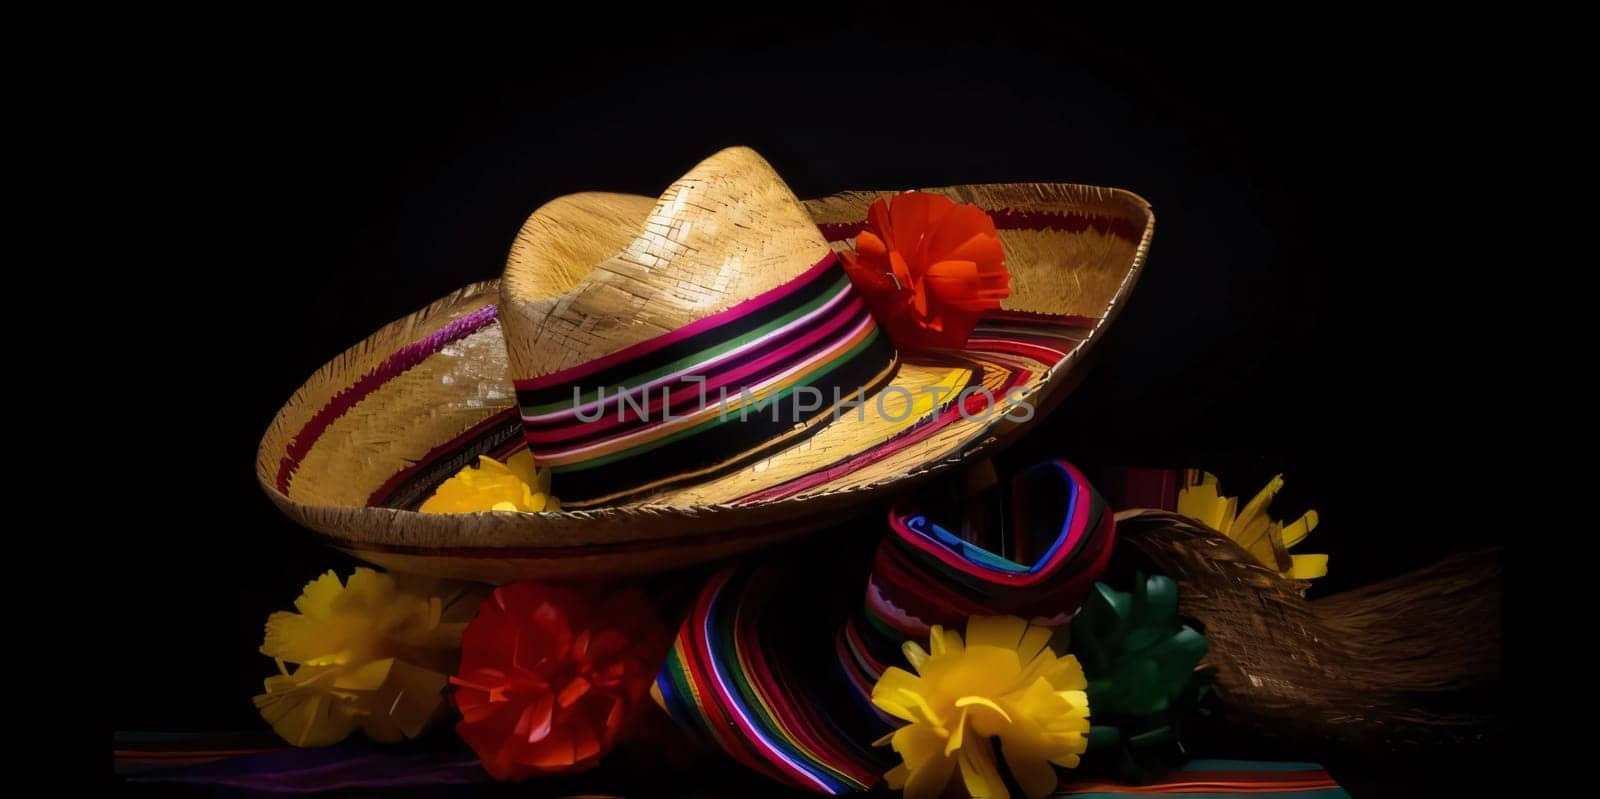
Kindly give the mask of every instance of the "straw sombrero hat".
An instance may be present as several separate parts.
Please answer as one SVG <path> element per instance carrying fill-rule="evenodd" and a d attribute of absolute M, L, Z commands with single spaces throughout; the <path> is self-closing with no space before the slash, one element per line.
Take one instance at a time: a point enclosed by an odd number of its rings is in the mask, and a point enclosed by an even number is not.
<path fill-rule="evenodd" d="M 515 240 L 501 281 L 472 284 L 382 329 L 328 363 L 297 390 L 266 431 L 257 456 L 257 477 L 282 511 L 342 551 L 399 571 L 500 582 L 527 577 L 577 577 L 657 571 L 746 551 L 834 522 L 935 471 L 991 448 L 1040 417 L 1067 392 L 1074 368 L 1124 303 L 1148 250 L 1154 223 L 1147 202 L 1126 191 L 1062 184 L 998 184 L 925 190 L 981 209 L 992 218 L 1011 278 L 1009 299 L 982 318 L 965 347 L 913 355 L 896 348 L 863 303 L 838 261 L 867 222 L 869 206 L 890 192 L 851 192 L 801 203 L 761 156 L 733 147 L 702 162 L 656 199 L 594 192 L 557 198 L 534 212 Z M 426 514 L 414 510 L 440 483 L 484 454 L 501 458 L 525 447 L 551 472 L 563 512 Z"/>

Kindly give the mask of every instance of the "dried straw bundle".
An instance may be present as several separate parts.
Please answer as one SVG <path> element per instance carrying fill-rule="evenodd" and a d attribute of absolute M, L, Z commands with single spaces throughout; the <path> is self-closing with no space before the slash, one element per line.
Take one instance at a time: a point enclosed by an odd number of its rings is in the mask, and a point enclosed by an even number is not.
<path fill-rule="evenodd" d="M 1365 753 L 1396 752 L 1480 742 L 1489 735 L 1496 715 L 1478 692 L 1495 687 L 1501 668 L 1501 628 L 1500 557 L 1497 549 L 1455 556 L 1415 572 L 1313 602 L 1303 598 L 1307 583 L 1286 579 L 1261 565 L 1230 539 L 1183 516 L 1157 511 L 1134 511 L 1118 519 L 1119 542 L 1149 561 L 1144 566 L 1172 577 L 1180 584 L 1180 613 L 1202 623 L 1211 648 L 1205 664 L 1217 668 L 1216 692 L 1227 723 L 1285 743 L 1324 753 L 1330 746 Z"/>

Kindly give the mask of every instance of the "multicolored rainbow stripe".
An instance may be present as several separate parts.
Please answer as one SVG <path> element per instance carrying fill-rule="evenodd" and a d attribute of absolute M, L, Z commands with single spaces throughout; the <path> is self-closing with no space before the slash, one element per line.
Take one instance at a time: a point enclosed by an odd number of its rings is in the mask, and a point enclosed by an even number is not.
<path fill-rule="evenodd" d="M 972 615 L 1019 615 L 1057 626 L 1067 623 L 1109 558 L 1115 534 L 1112 513 L 1076 468 L 1057 459 L 1026 470 L 1014 480 L 1008 527 L 1015 535 L 993 550 L 955 535 L 910 507 L 898 509 L 890 517 L 890 531 L 878 547 L 862 610 L 847 620 L 837 637 L 834 679 L 802 679 L 792 665 L 802 661 L 806 643 L 790 640 L 782 615 L 787 605 L 771 602 L 784 591 L 790 577 L 781 564 L 728 568 L 711 581 L 698 597 L 654 686 L 656 700 L 686 729 L 712 742 L 754 770 L 791 785 L 831 795 L 868 789 L 891 764 L 892 752 L 870 745 L 892 727 L 869 705 L 871 688 L 886 667 L 900 662 L 899 645 L 910 638 L 925 639 L 931 624 L 960 626 Z M 847 691 L 829 683 L 843 681 Z"/>
<path fill-rule="evenodd" d="M 1054 367 L 1081 345 L 1095 325 L 1096 320 L 1072 316 L 1055 316 L 1007 311 L 985 313 L 962 355 L 976 368 L 1004 375 L 997 396 L 1034 378 L 1041 369 Z M 528 445 L 518 408 L 509 408 L 443 444 L 385 482 L 367 501 L 372 506 L 414 508 L 444 480 L 484 454 L 502 460 Z M 952 403 L 941 414 L 879 445 L 828 464 L 807 475 L 739 498 L 730 504 L 753 504 L 785 499 L 848 474 L 887 457 L 930 436 L 960 420 L 959 409 Z M 763 407 L 762 414 L 770 418 L 771 410 Z M 550 554 L 551 547 L 539 550 Z"/>
<path fill-rule="evenodd" d="M 870 741 L 890 731 L 892 725 L 870 702 L 872 688 L 887 667 L 902 663 L 901 645 L 908 640 L 925 641 L 933 624 L 960 629 L 968 617 L 982 615 L 1015 615 L 1055 628 L 1067 624 L 1109 561 L 1115 537 L 1114 513 L 1076 467 L 1059 458 L 1030 467 L 1012 480 L 1009 513 L 997 531 L 965 531 L 965 538 L 933 521 L 913 504 L 891 510 L 888 533 L 878 546 L 861 609 L 847 619 L 836 640 L 837 665 L 856 708 L 850 727 Z M 975 543 L 974 539 L 994 538 L 993 547 Z"/>
<path fill-rule="evenodd" d="M 117 732 L 114 738 L 114 764 L 116 773 L 133 782 L 184 784 L 279 794 L 296 794 L 337 790 L 381 793 L 447 786 L 470 791 L 475 786 L 493 784 L 473 754 L 465 748 L 422 752 L 352 741 L 333 747 L 302 749 L 288 747 L 266 732 L 248 733 L 169 734 Z M 1348 794 L 1319 766 L 1309 763 L 1218 760 L 1195 760 L 1162 781 L 1137 786 L 1067 774 L 1055 795 L 1083 799 L 1110 799 L 1114 797 L 1180 794 L 1199 799 L 1210 797 L 1292 797 L 1296 799 L 1348 799 Z"/>
<path fill-rule="evenodd" d="M 819 691 L 795 691 L 798 684 L 789 670 L 793 661 L 781 654 L 789 643 L 782 636 L 784 625 L 762 622 L 777 586 L 784 582 L 779 565 L 771 564 L 755 568 L 728 567 L 712 579 L 700 594 L 651 690 L 657 701 L 685 730 L 717 745 L 755 771 L 786 784 L 831 795 L 868 790 L 886 768 L 882 752 L 873 752 L 870 741 L 857 742 L 838 729 L 821 707 Z"/>
<path fill-rule="evenodd" d="M 986 312 L 962 353 L 976 369 L 1006 375 L 1000 391 L 1023 385 L 1065 360 L 1089 337 L 1100 322 L 1098 318 L 1005 311 Z M 447 442 L 442 442 L 424 457 L 395 474 L 368 498 L 369 506 L 414 508 L 441 482 L 485 453 L 500 460 L 528 444 L 524 407 L 509 408 Z M 287 491 L 290 477 L 327 423 L 387 381 L 460 336 L 497 323 L 492 304 L 471 315 L 469 328 L 457 323 L 404 349 L 329 405 L 294 440 L 296 450 L 285 456 L 278 480 L 279 491 Z M 943 414 L 877 446 L 824 465 L 811 473 L 739 498 L 730 504 L 753 504 L 790 498 L 884 459 L 960 420 L 953 405 Z M 733 460 L 700 475 L 672 473 L 648 478 L 639 487 L 585 499 L 587 484 L 600 485 L 606 477 L 601 471 L 555 468 L 556 492 L 568 507 L 625 502 L 678 483 L 708 478 L 788 445 L 817 430 L 821 424 L 812 425 L 795 438 L 785 438 L 757 451 L 752 457 Z M 1117 220 L 1073 214 L 1042 214 L 999 209 L 991 212 L 1000 230 L 1103 230 L 1137 242 L 1142 229 L 1119 229 Z M 630 459 L 623 482 L 639 482 L 637 466 L 652 471 L 674 462 L 663 454 L 664 443 L 647 457 Z M 831 243 L 851 238 L 864 227 L 864 222 L 819 226 Z M 796 281 L 819 280 L 843 273 L 831 255 Z M 536 388 L 555 378 L 556 374 L 538 380 L 517 382 L 519 405 L 527 405 L 524 388 Z M 534 402 L 572 402 L 570 383 L 559 393 Z M 609 385 L 606 419 L 615 419 L 615 393 Z M 750 413 L 747 425 L 772 414 L 764 405 L 760 414 Z M 632 397 L 627 411 L 631 415 L 647 398 Z M 659 386 L 648 394 L 655 407 L 661 407 Z M 721 395 L 708 387 L 708 399 L 715 404 Z M 583 409 L 584 418 L 592 418 L 598 406 Z M 881 384 L 861 388 L 870 396 Z M 578 439 L 559 438 L 555 443 L 569 444 Z M 698 386 L 691 384 L 695 400 L 699 398 Z M 735 419 L 738 405 L 730 395 Z M 723 313 L 739 312 L 743 304 Z M 620 358 L 632 349 L 609 357 Z"/>
<path fill-rule="evenodd" d="M 840 402 L 868 398 L 892 378 L 899 360 L 838 261 L 832 252 L 792 281 L 687 326 L 583 364 L 515 384 L 526 440 L 538 463 L 552 469 L 554 491 L 571 507 L 624 499 L 630 495 L 724 472 L 816 432 Z"/>
<path fill-rule="evenodd" d="M 1077 779 L 1070 776 L 1062 781 L 1054 796 L 1082 799 L 1110 799 L 1134 796 L 1180 794 L 1196 799 L 1212 797 L 1292 797 L 1296 799 L 1349 799 L 1349 795 L 1321 766 L 1312 763 L 1221 760 L 1193 760 L 1176 772 L 1153 783 L 1136 786 L 1113 781 Z"/>

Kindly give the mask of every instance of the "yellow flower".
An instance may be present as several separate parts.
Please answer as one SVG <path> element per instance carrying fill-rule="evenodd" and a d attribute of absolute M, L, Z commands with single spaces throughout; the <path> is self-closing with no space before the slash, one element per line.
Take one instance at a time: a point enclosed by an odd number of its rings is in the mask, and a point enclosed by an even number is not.
<path fill-rule="evenodd" d="M 337 743 L 359 727 L 373 740 L 394 741 L 420 734 L 442 707 L 442 691 L 456 665 L 462 632 L 475 611 L 482 591 L 459 584 L 380 573 L 368 568 L 357 568 L 345 584 L 331 571 L 309 583 L 294 604 L 298 612 L 274 612 L 268 619 L 261 652 L 276 659 L 280 673 L 265 680 L 266 693 L 255 697 L 255 705 L 279 735 L 295 746 L 321 746 Z M 292 672 L 286 664 L 299 664 Z"/>
<path fill-rule="evenodd" d="M 549 495 L 550 470 L 537 470 L 532 453 L 524 448 L 502 463 L 486 456 L 480 456 L 479 465 L 466 467 L 441 485 L 419 510 L 426 513 L 456 513 L 486 511 L 513 511 L 528 512 L 555 511 L 560 509 L 559 501 Z"/>
<path fill-rule="evenodd" d="M 1177 512 L 1207 525 L 1232 539 L 1264 565 L 1289 578 L 1305 580 L 1326 576 L 1329 556 L 1322 554 L 1290 554 L 1288 550 L 1302 541 L 1318 525 L 1318 515 L 1313 509 L 1288 526 L 1269 517 L 1266 509 L 1285 482 L 1278 475 L 1236 515 L 1237 498 L 1220 496 L 1217 478 L 1210 474 L 1191 470 L 1178 497 Z"/>
<path fill-rule="evenodd" d="M 871 701 L 885 712 L 909 723 L 877 743 L 891 742 L 904 761 L 885 775 L 890 788 L 903 789 L 906 799 L 929 799 L 941 795 L 958 764 L 967 792 L 975 797 L 1005 797 L 1009 795 L 997 768 L 990 738 L 997 738 L 1010 772 L 1029 798 L 1051 795 L 1059 783 L 1053 765 L 1075 768 L 1087 746 L 1089 710 L 1084 672 L 1074 655 L 1058 657 L 1048 646 L 1052 631 L 1015 617 L 974 617 L 968 620 L 966 642 L 958 632 L 932 627 L 929 653 L 910 641 L 902 649 L 918 675 L 890 667 L 874 687 Z"/>

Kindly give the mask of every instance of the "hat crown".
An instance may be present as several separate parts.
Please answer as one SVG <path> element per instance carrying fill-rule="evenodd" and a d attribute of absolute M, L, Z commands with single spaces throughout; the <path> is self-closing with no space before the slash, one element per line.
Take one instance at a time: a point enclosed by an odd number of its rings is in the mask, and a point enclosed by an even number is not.
<path fill-rule="evenodd" d="M 582 194 L 559 198 L 538 209 L 526 222 L 510 254 L 501 287 L 501 312 L 513 381 L 536 378 L 600 358 L 680 328 L 793 280 L 830 253 L 829 246 L 796 196 L 762 157 L 749 148 L 735 147 L 717 152 L 670 185 L 650 208 L 643 198 L 603 194 Z"/>
<path fill-rule="evenodd" d="M 655 202 L 612 195 L 573 195 L 547 204 L 531 217 L 508 261 L 501 309 L 512 378 L 527 444 L 537 462 L 551 469 L 551 487 L 567 508 L 635 500 L 676 485 L 732 471 L 800 442 L 827 426 L 832 410 L 851 396 L 870 396 L 893 379 L 899 362 L 892 344 L 880 330 L 810 215 L 764 160 L 748 149 L 734 148 L 715 154 L 675 183 Z"/>

